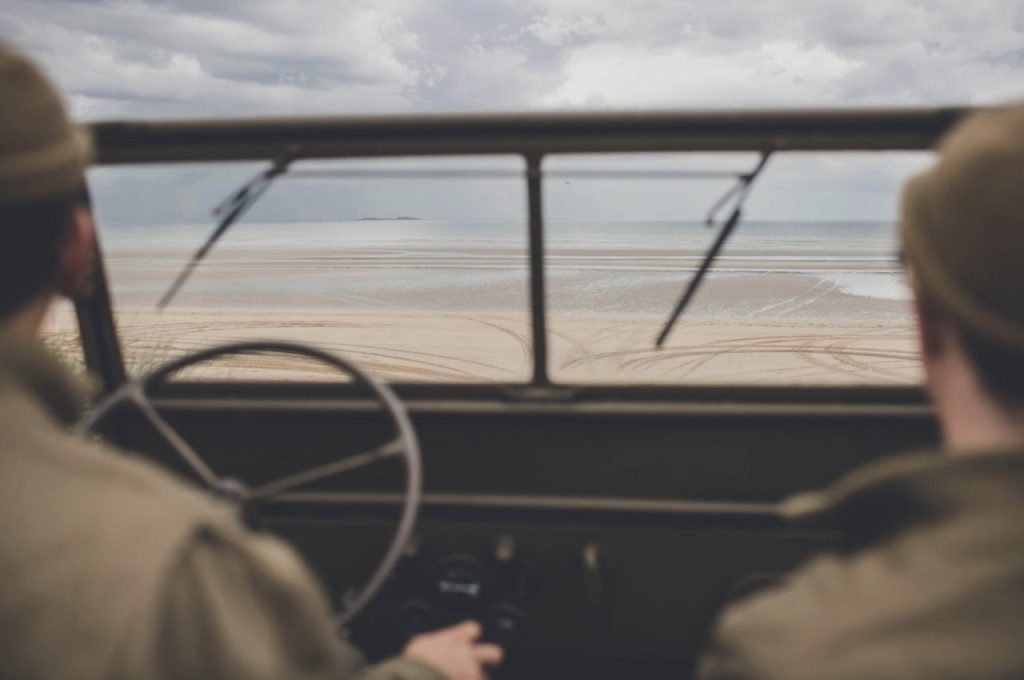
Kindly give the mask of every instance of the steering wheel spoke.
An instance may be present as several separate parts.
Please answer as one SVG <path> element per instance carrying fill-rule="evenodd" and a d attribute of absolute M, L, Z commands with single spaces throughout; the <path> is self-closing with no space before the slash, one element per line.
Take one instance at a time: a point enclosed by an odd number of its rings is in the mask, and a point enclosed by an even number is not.
<path fill-rule="evenodd" d="M 337 476 L 362 468 L 381 460 L 401 454 L 404 450 L 402 439 L 396 438 L 380 446 L 333 462 L 275 480 L 253 489 L 249 496 L 250 501 L 264 500 L 310 483 Z"/>
<path fill-rule="evenodd" d="M 183 437 L 166 422 L 159 414 L 142 392 L 138 391 L 132 395 L 132 399 L 143 415 L 152 426 L 185 462 L 207 487 L 211 489 L 217 489 L 221 484 L 221 480 Z"/>

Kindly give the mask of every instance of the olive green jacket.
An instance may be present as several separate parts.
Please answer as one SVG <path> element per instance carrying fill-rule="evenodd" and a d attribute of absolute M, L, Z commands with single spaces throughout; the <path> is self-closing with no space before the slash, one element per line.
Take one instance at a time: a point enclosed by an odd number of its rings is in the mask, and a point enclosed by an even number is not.
<path fill-rule="evenodd" d="M 843 536 L 840 549 L 807 562 L 783 585 L 743 601 L 725 610 L 697 676 L 705 680 L 776 679 L 800 680 L 927 679 L 931 680 L 1024 678 L 1024 452 L 995 452 L 962 457 L 923 455 L 882 462 L 852 474 L 816 500 L 799 499 L 789 506 L 814 507 L 827 512 Z"/>
<path fill-rule="evenodd" d="M 441 676 L 422 664 L 400 658 L 366 669 L 358 652 L 336 636 L 323 593 L 297 555 L 281 541 L 245 530 L 233 509 L 184 484 L 142 459 L 73 438 L 65 429 L 79 415 L 81 402 L 64 370 L 38 347 L 0 332 L 0 677 L 50 679 L 204 678 L 208 679 L 359 678 L 366 680 L 438 680 Z"/>

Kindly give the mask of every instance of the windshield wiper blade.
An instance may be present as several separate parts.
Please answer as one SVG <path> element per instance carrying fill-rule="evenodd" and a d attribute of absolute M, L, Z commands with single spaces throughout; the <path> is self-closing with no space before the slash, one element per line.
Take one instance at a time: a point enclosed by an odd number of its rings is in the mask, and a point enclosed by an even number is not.
<path fill-rule="evenodd" d="M 739 181 L 717 200 L 709 212 L 706 222 L 710 226 L 713 222 L 715 216 L 731 199 L 735 200 L 733 211 L 723 225 L 717 237 L 703 259 L 700 266 L 673 310 L 667 322 L 660 333 L 655 344 L 656 348 L 661 348 L 675 324 L 692 299 L 701 283 L 727 240 L 741 219 L 743 206 L 754 182 L 762 171 L 771 155 L 770 150 L 762 153 L 761 161 L 751 172 L 741 176 Z"/>
<path fill-rule="evenodd" d="M 161 310 L 166 307 L 189 278 L 194 270 L 231 226 L 255 204 L 266 191 L 277 177 L 287 172 L 289 166 L 295 159 L 295 154 L 288 154 L 276 160 L 265 170 L 254 177 L 227 198 L 212 211 L 214 216 L 222 216 L 215 229 L 178 275 L 157 304 L 157 308 Z"/>

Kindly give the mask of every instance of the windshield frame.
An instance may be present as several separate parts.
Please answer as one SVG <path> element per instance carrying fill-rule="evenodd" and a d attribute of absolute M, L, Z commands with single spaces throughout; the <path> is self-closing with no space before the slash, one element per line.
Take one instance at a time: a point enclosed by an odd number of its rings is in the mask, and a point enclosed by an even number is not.
<path fill-rule="evenodd" d="M 973 109 L 965 108 L 754 111 L 573 113 L 404 116 L 97 122 L 89 126 L 95 144 L 95 165 L 141 165 L 194 162 L 262 161 L 391 157 L 467 156 L 509 154 L 525 160 L 528 240 L 528 263 L 531 372 L 528 384 L 478 386 L 486 393 L 513 395 L 517 398 L 578 399 L 581 394 L 612 396 L 625 393 L 659 395 L 682 390 L 712 398 L 761 397 L 780 394 L 840 393 L 872 404 L 898 394 L 896 402 L 920 403 L 923 397 L 919 387 L 748 387 L 740 385 L 725 387 L 632 385 L 611 387 L 554 383 L 549 375 L 543 191 L 545 158 L 553 155 L 646 152 L 755 152 L 763 154 L 804 151 L 929 151 L 949 128 Z M 101 252 L 98 244 L 96 282 L 89 295 L 75 302 L 87 367 L 100 378 L 105 393 L 127 380 Z M 417 395 L 434 390 L 462 394 L 473 385 L 430 384 L 406 387 Z"/>

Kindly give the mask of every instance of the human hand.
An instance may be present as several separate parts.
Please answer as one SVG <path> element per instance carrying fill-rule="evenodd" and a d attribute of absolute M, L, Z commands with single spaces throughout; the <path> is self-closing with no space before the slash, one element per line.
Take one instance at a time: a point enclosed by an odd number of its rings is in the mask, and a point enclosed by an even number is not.
<path fill-rule="evenodd" d="M 474 621 L 467 621 L 451 627 L 428 633 L 415 636 L 404 649 L 403 656 L 427 665 L 436 670 L 451 680 L 486 680 L 484 666 L 497 666 L 503 660 L 503 649 L 496 644 L 476 643 L 482 633 L 481 625 Z"/>

